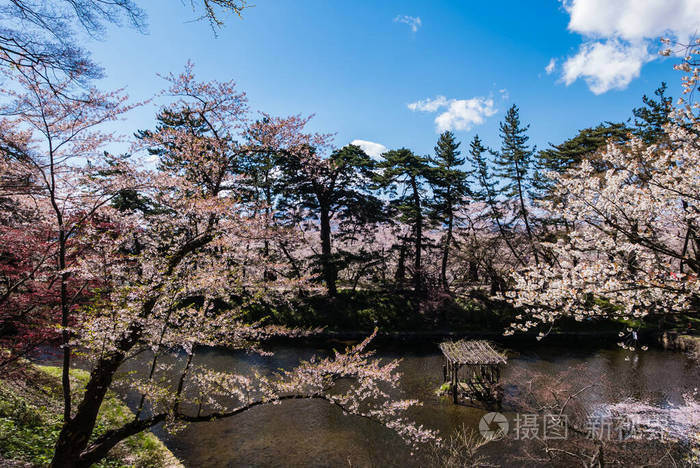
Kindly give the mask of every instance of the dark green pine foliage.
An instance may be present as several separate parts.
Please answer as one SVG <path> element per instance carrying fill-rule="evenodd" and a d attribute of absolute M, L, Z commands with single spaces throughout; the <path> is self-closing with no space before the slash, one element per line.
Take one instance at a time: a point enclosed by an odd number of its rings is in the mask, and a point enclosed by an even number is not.
<path fill-rule="evenodd" d="M 503 182 L 500 192 L 503 197 L 514 202 L 516 218 L 522 220 L 534 254 L 535 263 L 539 265 L 539 257 L 529 217 L 529 213 L 525 202 L 526 194 L 529 188 L 529 173 L 534 151 L 527 143 L 529 139 L 526 133 L 530 125 L 521 126 L 518 107 L 514 104 L 506 113 L 505 119 L 499 124 L 499 134 L 501 138 L 501 149 L 495 155 L 496 176 L 500 177 Z"/>
<path fill-rule="evenodd" d="M 383 220 L 384 212 L 382 202 L 371 193 L 374 175 L 375 162 L 357 145 L 348 145 L 335 151 L 325 160 L 315 155 L 300 157 L 294 154 L 283 154 L 279 160 L 283 174 L 282 195 L 278 204 L 280 208 L 290 214 L 303 212 L 307 219 L 295 221 L 311 221 L 318 222 L 320 228 L 321 250 L 316 259 L 321 277 L 327 288 L 329 296 L 336 296 L 338 272 L 342 264 L 343 252 L 333 251 L 333 238 L 346 239 L 368 225 Z"/>
<path fill-rule="evenodd" d="M 246 134 L 248 149 L 242 162 L 241 167 L 242 183 L 245 188 L 244 192 L 248 197 L 249 201 L 257 201 L 264 205 L 268 211 L 275 205 L 281 192 L 281 179 L 278 167 L 280 156 L 276 151 L 272 149 L 264 142 L 266 125 L 270 119 L 266 118 L 250 126 Z"/>
<path fill-rule="evenodd" d="M 158 166 L 161 171 L 180 174 L 193 183 L 204 193 L 214 193 L 232 187 L 221 187 L 221 182 L 229 172 L 240 173 L 240 163 L 243 159 L 244 151 L 236 141 L 227 141 L 227 151 L 221 152 L 220 147 L 216 150 L 207 148 L 204 144 L 198 158 L 182 158 L 183 148 L 176 148 L 176 142 L 165 141 L 158 148 L 148 148 L 149 155 L 158 156 Z M 214 140 L 219 138 L 204 119 L 198 113 L 185 109 L 179 113 L 166 110 L 157 115 L 157 129 L 169 128 L 185 130 L 203 141 Z M 137 139 L 144 139 L 153 134 L 150 130 L 139 130 L 135 135 Z"/>
<path fill-rule="evenodd" d="M 119 190 L 111 200 L 110 205 L 121 212 L 133 212 L 138 211 L 147 216 L 150 215 L 163 213 L 162 209 L 157 206 L 155 202 L 142 194 L 138 190 L 131 188 L 125 188 Z M 99 171 L 99 176 L 108 179 L 116 176 L 122 173 L 119 167 L 119 163 L 123 160 L 127 160 L 132 156 L 128 154 L 114 155 L 104 151 L 104 157 L 107 163 L 107 169 Z M 89 160 L 86 165 L 91 165 Z"/>
<path fill-rule="evenodd" d="M 270 119 L 266 118 L 250 126 L 246 135 L 248 149 L 241 162 L 241 181 L 242 191 L 248 202 L 252 202 L 256 209 L 264 213 L 265 222 L 269 222 L 274 209 L 278 203 L 282 192 L 282 178 L 279 169 L 280 154 L 265 144 L 265 128 Z M 268 259 L 273 253 L 269 239 L 265 238 L 262 247 L 262 255 Z M 274 279 L 274 274 L 266 269 L 263 276 L 267 280 Z M 301 274 L 297 268 L 295 262 L 290 261 L 297 276 Z M 280 239 L 280 247 L 285 253 L 287 246 Z"/>
<path fill-rule="evenodd" d="M 667 89 L 666 83 L 662 82 L 660 86 L 655 90 L 654 94 L 658 99 L 644 95 L 642 99 L 644 106 L 633 109 L 633 114 L 635 118 L 635 124 L 634 133 L 642 139 L 645 143 L 650 144 L 656 143 L 664 137 L 664 133 L 663 126 L 669 122 L 669 112 L 673 109 L 672 97 L 664 95 Z"/>
<path fill-rule="evenodd" d="M 504 222 L 503 215 L 500 204 L 498 200 L 498 192 L 497 181 L 489 167 L 485 154 L 489 151 L 483 144 L 477 134 L 470 143 L 469 161 L 473 168 L 471 175 L 475 179 L 472 185 L 471 196 L 475 201 L 482 202 L 488 207 L 488 216 L 496 223 L 499 233 L 506 243 L 509 249 L 521 264 L 525 265 L 523 260 L 514 247 L 508 227 Z"/>
<path fill-rule="evenodd" d="M 411 233 L 407 241 L 413 241 L 414 249 L 413 282 L 416 298 L 415 307 L 418 308 L 419 299 L 424 291 L 423 284 L 421 256 L 424 248 L 423 231 L 425 227 L 426 216 L 424 212 L 425 206 L 426 186 L 431 176 L 431 169 L 428 157 L 418 156 L 408 149 L 402 148 L 398 150 L 392 150 L 383 154 L 384 160 L 378 165 L 382 171 L 377 180 L 383 188 L 388 188 L 392 197 L 391 204 L 399 214 L 399 220 L 411 227 Z M 402 258 L 399 262 L 401 268 Z"/>
<path fill-rule="evenodd" d="M 452 132 L 448 131 L 441 134 L 434 149 L 436 154 L 433 160 L 434 167 L 431 173 L 431 183 L 433 195 L 430 208 L 430 218 L 444 227 L 445 231 L 442 247 L 442 255 L 440 275 L 440 283 L 445 291 L 449 290 L 446 274 L 451 244 L 453 239 L 453 228 L 456 221 L 456 210 L 463 201 L 469 190 L 467 181 L 469 174 L 460 168 L 466 160 L 460 157 L 461 152 L 459 150 L 460 143 L 456 141 Z"/>
<path fill-rule="evenodd" d="M 657 99 L 644 95 L 642 99 L 644 105 L 633 110 L 635 119 L 633 128 L 624 123 L 605 122 L 595 127 L 580 130 L 577 135 L 557 145 L 550 143 L 550 147 L 537 153 L 535 174 L 533 178 L 533 190 L 531 194 L 533 199 L 551 199 L 551 194 L 553 182 L 545 176 L 547 172 L 565 173 L 570 167 L 580 164 L 584 159 L 590 160 L 594 167 L 601 171 L 607 170 L 594 155 L 605 147 L 608 143 L 623 144 L 629 141 L 630 134 L 635 134 L 648 144 L 657 143 L 664 135 L 663 126 L 669 122 L 668 114 L 672 107 L 672 98 L 665 94 L 667 87 L 665 82 L 654 93 Z"/>
<path fill-rule="evenodd" d="M 550 147 L 537 153 L 535 163 L 535 172 L 533 178 L 531 195 L 532 199 L 552 199 L 553 181 L 546 176 L 547 172 L 564 173 L 570 168 L 579 164 L 585 159 L 589 160 L 601 171 L 606 169 L 595 159 L 595 153 L 605 147 L 608 142 L 621 144 L 628 141 L 630 129 L 623 123 L 606 122 L 594 127 L 580 130 L 576 136 L 556 145 L 550 143 Z"/>

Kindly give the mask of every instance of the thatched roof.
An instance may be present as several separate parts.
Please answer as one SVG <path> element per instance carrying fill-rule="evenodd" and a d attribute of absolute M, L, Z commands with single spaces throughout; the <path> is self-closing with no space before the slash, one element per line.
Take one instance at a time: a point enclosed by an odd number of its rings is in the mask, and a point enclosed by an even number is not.
<path fill-rule="evenodd" d="M 440 348 L 447 360 L 453 363 L 468 365 L 488 365 L 505 364 L 507 361 L 505 357 L 494 349 L 489 342 L 481 340 L 461 340 L 457 341 L 448 341 L 440 343 Z"/>

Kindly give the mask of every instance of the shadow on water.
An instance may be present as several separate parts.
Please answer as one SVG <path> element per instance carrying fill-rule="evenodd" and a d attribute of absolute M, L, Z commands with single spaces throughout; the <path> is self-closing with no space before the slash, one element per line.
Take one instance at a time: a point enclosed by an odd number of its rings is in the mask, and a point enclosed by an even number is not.
<path fill-rule="evenodd" d="M 212 422 L 191 424 L 172 435 L 159 426 L 153 430 L 187 466 L 198 467 L 268 466 L 418 466 L 422 464 L 393 432 L 371 421 L 345 414 L 321 401 L 296 400 L 254 409 L 231 418 Z M 536 373 L 556 376 L 576 367 L 576 376 L 582 384 L 598 381 L 608 382 L 587 393 L 584 402 L 590 408 L 602 404 L 619 402 L 630 398 L 661 406 L 682 404 L 683 396 L 700 386 L 700 366 L 681 353 L 653 349 L 642 352 L 631 352 L 615 347 L 556 346 L 539 343 L 516 345 L 507 350 L 510 358 L 500 378 L 510 389 L 525 385 L 518 379 Z M 377 357 L 384 359 L 402 358 L 399 370 L 403 375 L 393 397 L 420 399 L 422 406 L 411 410 L 410 416 L 418 423 L 447 435 L 463 425 L 477 432 L 480 419 L 488 411 L 464 405 L 453 405 L 449 398 L 437 396 L 436 391 L 442 382 L 442 358 L 436 343 L 382 343 L 377 346 Z M 216 348 L 200 349 L 195 357 L 196 364 L 216 370 L 246 373 L 254 370 L 271 372 L 281 368 L 290 368 L 314 355 L 325 355 L 334 348 L 342 349 L 344 344 L 336 342 L 327 347 L 307 345 L 272 344 L 269 349 L 274 355 L 264 356 Z M 511 444 L 488 445 L 488 451 L 496 463 L 514 449 Z M 124 369 L 143 372 L 149 357 L 143 354 Z M 502 410 L 510 420 L 514 417 L 507 390 Z M 136 394 L 126 394 L 127 403 L 133 408 L 137 402 Z"/>
<path fill-rule="evenodd" d="M 358 417 L 343 415 L 341 411 L 322 402 L 299 400 L 254 409 L 229 419 L 189 425 L 175 434 L 170 434 L 157 427 L 155 431 L 175 454 L 189 466 L 223 467 L 234 466 L 417 466 L 419 462 L 395 434 L 375 423 Z M 627 398 L 643 399 L 658 405 L 680 404 L 684 395 L 700 385 L 700 376 L 697 365 L 681 354 L 665 351 L 630 352 L 615 347 L 598 349 L 540 345 L 508 350 L 511 357 L 501 379 L 512 386 L 519 386 L 517 379 L 529 373 L 560 374 L 575 366 L 582 370 L 576 373 L 583 383 L 603 379 L 614 384 L 601 386 L 588 394 L 586 404 L 591 406 L 621 401 Z M 417 422 L 446 434 L 463 425 L 476 430 L 485 410 L 462 405 L 453 405 L 448 398 L 440 397 L 435 392 L 442 382 L 442 359 L 436 344 L 380 345 L 376 355 L 382 359 L 401 358 L 400 370 L 402 378 L 393 396 L 419 399 L 424 405 L 411 411 L 410 416 Z M 292 367 L 301 360 L 328 353 L 330 349 L 317 346 L 274 345 L 272 357 L 218 349 L 205 349 L 197 352 L 196 363 L 217 370 L 248 372 L 254 369 L 265 371 Z M 509 410 L 506 396 L 504 412 Z M 133 396 L 127 399 L 134 405 Z"/>

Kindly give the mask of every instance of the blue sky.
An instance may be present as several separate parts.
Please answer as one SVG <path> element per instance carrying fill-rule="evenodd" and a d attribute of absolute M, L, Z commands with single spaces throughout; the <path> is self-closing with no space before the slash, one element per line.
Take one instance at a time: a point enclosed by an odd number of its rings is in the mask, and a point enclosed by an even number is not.
<path fill-rule="evenodd" d="M 580 129 L 607 120 L 626 120 L 645 92 L 650 95 L 662 80 L 668 81 L 672 96 L 678 96 L 680 73 L 671 69 L 675 58 L 657 58 L 658 38 L 664 31 L 679 39 L 700 27 L 700 0 L 651 0 L 644 6 L 637 0 L 571 0 L 564 4 L 558 0 L 482 2 L 472 1 L 431 2 L 419 1 L 260 0 L 240 18 L 228 17 L 224 28 L 215 35 L 207 22 L 196 22 L 188 1 L 151 0 L 143 2 L 149 25 L 146 34 L 127 28 L 110 27 L 105 39 L 85 44 L 108 74 L 100 85 L 106 88 L 124 87 L 135 100 L 151 97 L 165 84 L 155 74 L 180 71 L 189 58 L 195 63 L 195 72 L 200 79 L 236 80 L 240 90 L 247 92 L 251 108 L 277 115 L 316 114 L 310 126 L 315 131 L 335 133 L 337 146 L 358 139 L 379 143 L 389 148 L 408 147 L 421 154 L 431 153 L 439 129 L 452 128 L 464 146 L 477 132 L 488 145 L 498 146 L 497 125 L 509 105 L 518 104 L 523 122 L 531 123 L 531 141 L 541 147 L 564 140 Z M 154 106 L 135 110 L 124 127 L 127 131 L 153 127 Z M 545 69 L 553 58 L 555 67 L 549 74 Z M 684 16 L 671 10 L 681 6 Z"/>

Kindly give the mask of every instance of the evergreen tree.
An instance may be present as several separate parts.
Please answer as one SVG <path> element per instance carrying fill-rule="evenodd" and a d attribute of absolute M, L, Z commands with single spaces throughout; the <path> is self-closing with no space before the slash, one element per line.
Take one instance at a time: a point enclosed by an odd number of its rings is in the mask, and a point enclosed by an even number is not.
<path fill-rule="evenodd" d="M 197 139 L 201 144 L 196 153 L 197 159 L 183 157 L 183 149 L 177 139 L 162 139 L 159 147 L 147 149 L 149 154 L 157 157 L 159 170 L 172 172 L 182 176 L 189 180 L 197 183 L 198 189 L 205 193 L 210 193 L 223 189 L 221 182 L 228 172 L 240 173 L 245 151 L 236 141 L 226 140 L 226 144 L 215 148 L 209 143 L 220 139 L 200 113 L 185 108 L 177 112 L 167 109 L 163 111 L 156 116 L 157 121 L 156 130 L 138 130 L 135 135 L 137 139 L 148 141 L 154 134 L 179 131 L 186 131 Z M 225 187 L 229 189 L 234 187 Z"/>
<path fill-rule="evenodd" d="M 280 201 L 280 207 L 294 213 L 302 212 L 306 216 L 319 223 L 321 244 L 321 252 L 317 259 L 321 275 L 330 296 L 336 296 L 340 253 L 333 250 L 333 237 L 342 238 L 366 224 L 380 221 L 383 217 L 382 202 L 371 193 L 371 182 L 374 177 L 375 162 L 357 145 L 348 145 L 335 151 L 327 158 L 321 158 L 313 148 L 308 148 L 300 154 L 284 154 L 280 160 L 283 171 L 283 195 Z M 334 232 L 332 222 L 337 224 Z"/>
<path fill-rule="evenodd" d="M 442 249 L 442 257 L 440 275 L 440 283 L 447 292 L 449 288 L 447 281 L 446 274 L 451 244 L 453 237 L 453 229 L 456 218 L 455 210 L 468 193 L 467 179 L 469 174 L 458 168 L 464 164 L 465 159 L 460 157 L 461 152 L 459 150 L 460 143 L 456 141 L 452 132 L 446 131 L 440 135 L 435 150 L 434 167 L 431 176 L 431 181 L 433 196 L 430 215 L 432 219 L 445 227 L 445 234 Z"/>
<path fill-rule="evenodd" d="M 484 155 L 489 150 L 482 143 L 477 134 L 470 143 L 469 160 L 473 168 L 472 176 L 476 179 L 471 194 L 474 200 L 485 203 L 488 208 L 490 218 L 496 223 L 499 233 L 514 256 L 521 264 L 526 265 L 521 257 L 515 249 L 512 242 L 508 227 L 504 222 L 501 208 L 498 199 L 498 189 L 496 180 L 489 168 L 489 164 Z"/>
<path fill-rule="evenodd" d="M 271 214 L 278 203 L 282 192 L 282 182 L 279 167 L 281 155 L 266 143 L 267 127 L 270 123 L 270 119 L 266 117 L 252 124 L 246 134 L 248 146 L 249 148 L 242 163 L 241 174 L 242 193 L 248 197 L 248 201 L 252 202 L 256 210 L 260 210 L 265 213 L 264 219 L 266 223 L 270 222 Z M 266 238 L 263 242 L 262 255 L 267 258 L 272 254 L 270 240 Z M 265 279 L 274 279 L 272 273 L 266 270 L 264 274 Z"/>
<path fill-rule="evenodd" d="M 502 179 L 504 183 L 499 193 L 508 200 L 514 200 L 516 208 L 516 218 L 522 219 L 529 240 L 532 246 L 535 262 L 539 264 L 539 258 L 525 201 L 525 196 L 529 186 L 529 172 L 534 150 L 527 145 L 529 138 L 526 133 L 530 125 L 521 126 L 518 107 L 514 104 L 507 112 L 504 120 L 499 124 L 499 134 L 501 138 L 501 149 L 495 155 L 496 175 Z"/>
<path fill-rule="evenodd" d="M 635 126 L 634 133 L 642 139 L 645 143 L 650 144 L 658 142 L 664 135 L 663 126 L 669 122 L 668 114 L 672 109 L 672 97 L 664 95 L 668 86 L 663 81 L 660 86 L 655 90 L 654 94 L 659 100 L 644 95 L 642 99 L 644 106 L 633 109 L 633 114 L 635 118 Z"/>
<path fill-rule="evenodd" d="M 400 220 L 410 226 L 412 232 L 410 236 L 414 245 L 414 262 L 413 281 L 416 298 L 420 299 L 423 292 L 422 264 L 421 259 L 424 247 L 423 232 L 425 221 L 424 207 L 425 201 L 425 186 L 431 175 L 431 169 L 428 158 L 417 155 L 405 148 L 397 150 L 392 150 L 383 154 L 384 160 L 378 165 L 383 170 L 378 180 L 383 187 L 389 188 L 393 196 L 391 203 L 398 212 Z M 418 307 L 418 299 L 415 306 Z"/>
<path fill-rule="evenodd" d="M 580 130 L 576 136 L 556 145 L 550 143 L 550 147 L 537 153 L 535 163 L 535 172 L 533 176 L 531 198 L 536 199 L 550 199 L 553 183 L 546 175 L 547 172 L 554 172 L 562 174 L 585 159 L 591 160 L 595 166 L 602 166 L 596 161 L 595 153 L 604 148 L 608 142 L 623 143 L 628 140 L 630 129 L 623 123 L 606 122 L 594 127 Z M 604 170 L 604 166 L 599 169 Z"/>

